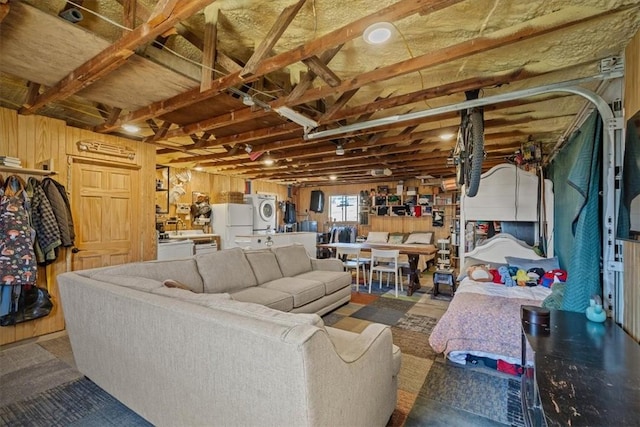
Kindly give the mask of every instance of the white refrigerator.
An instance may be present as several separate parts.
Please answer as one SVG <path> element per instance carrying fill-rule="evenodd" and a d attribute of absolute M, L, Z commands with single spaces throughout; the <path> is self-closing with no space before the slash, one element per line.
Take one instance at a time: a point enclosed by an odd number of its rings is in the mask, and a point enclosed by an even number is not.
<path fill-rule="evenodd" d="M 212 218 L 211 222 L 213 229 L 213 233 L 219 234 L 221 243 L 221 249 L 226 249 L 239 246 L 235 242 L 237 235 L 243 235 L 252 234 L 253 226 L 253 206 L 249 204 L 245 204 L 223 203 L 210 205 L 212 209 L 211 214 Z"/>

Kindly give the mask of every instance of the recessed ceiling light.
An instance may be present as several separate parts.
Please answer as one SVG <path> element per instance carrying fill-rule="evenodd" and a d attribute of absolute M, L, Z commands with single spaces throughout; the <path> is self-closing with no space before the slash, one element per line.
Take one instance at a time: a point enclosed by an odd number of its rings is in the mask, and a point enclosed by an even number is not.
<path fill-rule="evenodd" d="M 123 130 L 129 133 L 136 133 L 140 132 L 140 127 L 136 125 L 132 124 L 126 124 L 122 125 L 122 127 Z"/>
<path fill-rule="evenodd" d="M 373 44 L 381 44 L 387 41 L 391 38 L 393 27 L 393 25 L 387 22 L 380 22 L 371 25 L 364 31 L 363 36 L 366 43 Z"/>
<path fill-rule="evenodd" d="M 337 180 L 337 176 L 335 175 L 331 175 L 330 174 L 329 179 L 333 181 Z"/>
<path fill-rule="evenodd" d="M 456 136 L 452 133 L 444 133 L 440 135 L 440 139 L 446 141 L 453 139 L 454 136 Z"/>

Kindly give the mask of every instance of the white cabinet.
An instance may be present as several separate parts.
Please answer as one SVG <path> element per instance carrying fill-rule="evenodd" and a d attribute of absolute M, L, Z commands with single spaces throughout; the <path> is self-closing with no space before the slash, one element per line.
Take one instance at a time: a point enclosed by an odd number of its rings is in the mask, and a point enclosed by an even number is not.
<path fill-rule="evenodd" d="M 293 232 L 291 233 L 259 234 L 247 235 L 242 235 L 236 236 L 235 242 L 239 247 L 255 249 L 268 248 L 272 246 L 282 246 L 296 243 L 303 244 L 310 258 L 316 258 L 316 247 L 317 233 L 311 232 Z"/>
<path fill-rule="evenodd" d="M 173 241 L 158 243 L 157 258 L 159 260 L 168 260 L 186 258 L 190 257 L 194 255 L 194 242 L 190 240 L 181 240 L 179 241 Z"/>

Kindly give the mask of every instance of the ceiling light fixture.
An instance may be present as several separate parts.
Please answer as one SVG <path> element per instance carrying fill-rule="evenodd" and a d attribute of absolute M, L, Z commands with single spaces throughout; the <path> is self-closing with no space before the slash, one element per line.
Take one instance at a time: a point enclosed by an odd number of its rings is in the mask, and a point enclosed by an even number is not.
<path fill-rule="evenodd" d="M 310 129 L 318 127 L 318 123 L 314 120 L 303 115 L 292 109 L 288 107 L 278 107 L 273 109 L 282 116 L 298 124 L 304 128 L 305 132 Z"/>
<path fill-rule="evenodd" d="M 393 25 L 388 22 L 379 22 L 371 25 L 364 30 L 363 37 L 364 41 L 370 44 L 375 44 L 373 45 L 381 44 L 389 40 L 391 37 L 393 29 Z"/>
<path fill-rule="evenodd" d="M 335 175 L 331 175 L 330 174 L 329 179 L 333 181 L 337 180 L 337 176 Z"/>
<path fill-rule="evenodd" d="M 273 165 L 275 163 L 275 159 L 272 157 L 271 156 L 269 152 L 268 151 L 264 157 L 263 157 L 262 161 L 264 165 L 269 166 Z"/>
<path fill-rule="evenodd" d="M 247 106 L 254 106 L 255 104 L 255 102 L 253 98 L 249 95 L 244 95 L 242 99 L 243 104 Z"/>
<path fill-rule="evenodd" d="M 197 162 L 194 166 L 194 170 L 198 171 L 202 171 L 205 169 L 199 164 Z"/>
<path fill-rule="evenodd" d="M 441 140 L 446 141 L 453 139 L 454 136 L 456 136 L 452 133 L 444 133 L 439 136 Z"/>
<path fill-rule="evenodd" d="M 342 145 L 340 143 L 336 148 L 336 155 L 337 155 L 341 156 L 345 154 L 345 151 Z"/>
<path fill-rule="evenodd" d="M 245 144 L 244 150 L 246 151 L 244 152 L 251 153 L 253 149 L 251 145 L 247 144 Z"/>
<path fill-rule="evenodd" d="M 132 124 L 123 124 L 122 127 L 123 130 L 129 133 L 137 133 L 141 130 L 139 126 Z"/>

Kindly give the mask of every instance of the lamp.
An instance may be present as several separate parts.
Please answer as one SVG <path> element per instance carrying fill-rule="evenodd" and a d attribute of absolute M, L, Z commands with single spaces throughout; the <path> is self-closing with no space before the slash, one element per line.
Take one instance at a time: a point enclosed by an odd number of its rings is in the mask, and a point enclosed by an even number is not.
<path fill-rule="evenodd" d="M 333 181 L 337 180 L 337 176 L 335 175 L 331 175 L 330 174 L 329 179 Z"/>
<path fill-rule="evenodd" d="M 387 22 L 379 22 L 371 25 L 364 30 L 363 37 L 364 41 L 370 44 L 381 44 L 389 40 L 392 34 L 393 25 Z"/>
<path fill-rule="evenodd" d="M 337 155 L 341 156 L 345 154 L 345 151 L 342 145 L 340 143 L 336 148 L 336 155 Z"/>
<path fill-rule="evenodd" d="M 272 157 L 271 156 L 269 152 L 268 151 L 264 157 L 263 157 L 262 161 L 264 165 L 269 166 L 273 165 L 275 163 L 275 159 Z"/>
<path fill-rule="evenodd" d="M 282 116 L 298 124 L 307 130 L 309 129 L 318 127 L 318 123 L 314 120 L 307 117 L 290 108 L 286 107 L 278 107 L 273 109 Z"/>

